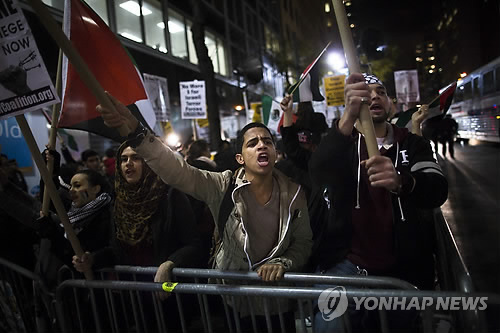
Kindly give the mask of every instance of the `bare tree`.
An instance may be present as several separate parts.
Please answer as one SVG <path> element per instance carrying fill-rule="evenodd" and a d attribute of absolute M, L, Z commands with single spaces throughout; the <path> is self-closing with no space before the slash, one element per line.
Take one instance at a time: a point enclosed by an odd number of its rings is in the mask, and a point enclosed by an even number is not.
<path fill-rule="evenodd" d="M 193 11 L 193 24 L 191 29 L 192 33 L 193 42 L 195 46 L 198 63 L 202 78 L 205 81 L 207 97 L 207 111 L 210 130 L 210 141 L 211 149 L 215 150 L 218 149 L 222 141 L 220 133 L 221 132 L 219 112 L 218 99 L 216 88 L 216 83 L 213 65 L 208 53 L 208 50 L 205 44 L 205 20 L 203 10 L 203 2 L 199 0 L 190 0 L 190 4 Z"/>

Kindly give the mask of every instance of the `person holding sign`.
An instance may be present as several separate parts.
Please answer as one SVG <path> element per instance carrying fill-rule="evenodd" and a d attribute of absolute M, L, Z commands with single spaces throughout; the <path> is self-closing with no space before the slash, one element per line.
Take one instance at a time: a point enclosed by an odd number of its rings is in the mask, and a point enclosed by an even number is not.
<path fill-rule="evenodd" d="M 427 218 L 424 210 L 439 207 L 447 198 L 447 181 L 435 159 L 429 143 L 421 137 L 408 132 L 407 128 L 399 128 L 387 122 L 390 112 L 390 102 L 383 84 L 375 75 L 352 74 L 347 79 L 345 88 L 346 110 L 341 119 L 333 124 L 331 129 L 311 156 L 309 170 L 314 181 L 329 188 L 329 200 L 334 204 L 318 250 L 318 272 L 336 275 L 372 275 L 396 277 L 410 282 L 423 289 L 432 289 L 434 280 L 433 239 L 432 218 Z M 374 127 L 380 155 L 368 158 L 364 136 L 354 125 L 359 116 L 362 103 L 368 104 Z M 340 330 L 341 320 L 324 321 L 319 311 L 315 318 L 316 332 L 331 332 Z M 351 323 L 354 331 L 374 327 L 359 327 L 363 314 L 351 312 Z M 391 321 L 390 325 L 397 325 L 398 321 Z"/>
<path fill-rule="evenodd" d="M 141 125 L 135 117 L 118 101 L 110 96 L 116 110 L 111 110 L 101 106 L 97 107 L 108 127 L 127 126 L 130 139 L 130 143 L 143 158 L 149 167 L 160 176 L 163 181 L 194 197 L 207 203 L 213 215 L 221 242 L 215 254 L 215 267 L 224 270 L 233 270 L 256 271 L 263 281 L 276 281 L 281 279 L 286 271 L 299 271 L 306 263 L 311 251 L 312 242 L 305 196 L 300 186 L 294 183 L 274 168 L 276 153 L 274 141 L 269 129 L 261 123 L 251 123 L 245 126 L 238 135 L 236 160 L 242 167 L 236 171 L 213 172 L 196 169 L 183 160 L 177 158 L 175 153 Z M 237 309 L 243 318 L 251 313 L 246 300 L 231 305 Z M 280 310 L 286 312 L 285 317 L 294 328 L 293 312 L 288 312 L 287 303 L 284 299 Z M 264 315 L 264 308 L 261 300 L 256 300 L 253 309 L 257 315 Z M 273 308 L 269 311 L 274 315 L 278 314 L 279 308 Z"/>

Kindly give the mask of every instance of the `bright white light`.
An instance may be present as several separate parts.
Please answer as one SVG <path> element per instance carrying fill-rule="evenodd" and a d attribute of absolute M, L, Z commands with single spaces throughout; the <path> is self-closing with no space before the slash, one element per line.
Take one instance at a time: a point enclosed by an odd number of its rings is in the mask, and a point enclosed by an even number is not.
<path fill-rule="evenodd" d="M 140 9 L 139 4 L 131 0 L 118 5 L 122 8 L 126 10 L 136 16 L 140 16 Z M 150 15 L 148 14 L 152 14 L 152 11 L 142 6 L 142 12 L 143 16 Z"/>
<path fill-rule="evenodd" d="M 169 20 L 168 23 L 169 32 L 173 34 L 173 33 L 177 33 L 182 32 L 184 31 L 184 27 L 181 25 L 175 22 Z"/>
<path fill-rule="evenodd" d="M 381 45 L 377 47 L 376 50 L 376 51 L 380 52 L 384 51 L 387 47 L 387 45 Z"/>
<path fill-rule="evenodd" d="M 344 57 L 343 57 L 337 53 L 331 53 L 328 55 L 327 62 L 333 69 L 337 71 L 345 67 L 345 61 Z"/>
<path fill-rule="evenodd" d="M 127 32 L 124 32 L 119 34 L 126 38 L 127 38 L 140 43 L 142 42 L 142 38 L 139 37 L 134 35 Z"/>
<path fill-rule="evenodd" d="M 164 46 L 160 46 L 159 49 L 160 52 L 167 53 L 168 52 L 166 48 Z"/>
<path fill-rule="evenodd" d="M 168 134 L 166 140 L 168 145 L 172 147 L 177 147 L 180 143 L 180 139 L 178 135 L 174 133 Z"/>
<path fill-rule="evenodd" d="M 51 129 L 51 125 L 50 124 L 46 124 L 47 129 Z"/>

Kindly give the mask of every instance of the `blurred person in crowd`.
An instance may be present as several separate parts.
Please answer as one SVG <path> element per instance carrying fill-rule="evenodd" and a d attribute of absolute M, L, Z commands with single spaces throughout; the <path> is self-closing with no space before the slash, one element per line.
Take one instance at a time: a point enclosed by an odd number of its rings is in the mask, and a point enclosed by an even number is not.
<path fill-rule="evenodd" d="M 455 138 L 458 132 L 458 123 L 452 118 L 451 114 L 447 114 L 441 121 L 438 128 L 439 128 L 438 139 L 442 146 L 442 152 L 443 158 L 446 158 L 447 147 L 448 148 L 448 152 L 451 158 L 455 160 L 454 153 L 454 144 Z"/>
<path fill-rule="evenodd" d="M 202 139 L 192 142 L 187 152 L 186 161 L 191 165 L 200 169 L 211 171 L 216 171 L 217 167 L 216 163 L 211 159 L 210 147 L 207 141 Z"/>
<path fill-rule="evenodd" d="M 300 271 L 308 259 L 312 243 L 306 201 L 300 187 L 274 168 L 276 155 L 273 137 L 267 127 L 260 123 L 250 123 L 241 130 L 238 137 L 236 159 L 242 167 L 234 173 L 230 171 L 219 173 L 196 169 L 185 162 L 176 158 L 174 153 L 135 119 L 133 115 L 118 101 L 110 96 L 115 106 L 113 110 L 98 106 L 106 124 L 111 127 L 125 126 L 129 128 L 131 143 L 149 166 L 167 183 L 207 203 L 217 223 L 216 227 L 221 240 L 215 254 L 215 267 L 224 270 L 256 271 L 263 281 L 276 281 L 281 279 L 285 271 Z M 281 308 L 284 313 L 287 329 L 295 329 L 294 315 L 284 302 Z M 232 306 L 244 317 L 250 314 L 246 301 L 237 300 Z M 254 313 L 264 315 L 262 304 L 258 305 L 261 300 L 255 300 Z M 270 313 L 277 320 L 278 309 L 271 307 Z M 232 195 L 233 199 L 224 200 Z"/>
<path fill-rule="evenodd" d="M 408 281 L 423 289 L 432 289 L 434 285 L 434 242 L 433 221 L 422 211 L 438 207 L 445 202 L 447 195 L 447 181 L 435 159 L 428 141 L 403 129 L 387 123 L 390 112 L 390 104 L 384 84 L 374 75 L 351 74 L 347 79 L 345 89 L 346 110 L 341 119 L 335 122 L 310 159 L 310 172 L 313 180 L 328 187 L 329 200 L 332 204 L 327 227 L 318 251 L 317 273 L 339 275 L 371 275 L 395 277 Z M 354 126 L 363 103 L 368 105 L 374 125 L 380 156 L 368 157 L 364 136 Z M 371 312 L 349 310 L 354 331 L 375 329 L 370 322 Z M 340 320 L 325 321 L 319 311 L 315 318 L 315 331 L 320 332 L 343 331 Z M 412 323 L 412 313 L 394 315 L 390 314 L 389 326 L 396 331 L 409 328 Z"/>
<path fill-rule="evenodd" d="M 217 171 L 221 172 L 227 170 L 235 171 L 239 168 L 239 164 L 237 162 L 235 158 L 236 153 L 232 144 L 228 141 L 224 140 L 221 144 L 217 153 L 214 158 L 214 160 L 217 166 Z"/>
<path fill-rule="evenodd" d="M 40 207 L 40 202 L 29 195 L 8 177 L 12 167 L 8 164 L 8 158 L 2 158 L 0 161 L 0 224 L 2 232 L 0 234 L 0 256 L 29 270 L 33 270 L 35 260 L 33 247 L 38 241 L 35 231 L 36 227 L 35 220 L 39 215 Z"/>
<path fill-rule="evenodd" d="M 0 154 L 0 162 L 7 173 L 9 181 L 16 185 L 22 190 L 26 192 L 28 191 L 28 187 L 23 174 L 19 169 L 17 162 L 14 158 L 9 160 L 8 156 L 4 154 Z"/>
<path fill-rule="evenodd" d="M 96 171 L 102 174 L 102 170 L 101 159 L 98 153 L 93 150 L 89 149 L 87 149 L 81 153 L 81 160 L 85 168 L 88 169 Z"/>
<path fill-rule="evenodd" d="M 286 95 L 281 102 L 281 107 L 283 111 L 283 125 L 280 130 L 283 140 L 283 149 L 287 157 L 287 159 L 277 163 L 276 167 L 299 184 L 303 186 L 307 198 L 311 227 L 313 234 L 313 250 L 310 263 L 306 269 L 313 270 L 315 266 L 315 252 L 318 247 L 321 234 L 326 224 L 326 220 L 328 215 L 328 203 L 325 199 L 325 194 L 326 188 L 312 183 L 308 170 L 308 163 L 311 155 L 316 149 L 321 140 L 322 135 L 327 131 L 328 127 L 324 114 L 314 111 L 311 102 L 302 102 L 298 103 L 297 114 L 298 114 L 297 121 L 293 124 L 293 101 L 291 95 Z"/>
<path fill-rule="evenodd" d="M 101 174 L 93 170 L 88 169 L 79 171 L 72 177 L 69 192 L 72 203 L 68 213 L 69 221 L 79 240 L 82 248 L 86 251 L 94 251 L 109 245 L 109 234 L 111 219 L 112 200 L 107 182 Z M 38 269 L 42 276 L 46 278 L 47 282 L 52 285 L 56 282 L 57 272 L 62 265 L 72 266 L 72 258 L 74 252 L 57 215 L 50 212 L 47 216 L 42 216 L 38 221 L 39 233 L 42 239 L 41 241 L 38 265 Z"/>

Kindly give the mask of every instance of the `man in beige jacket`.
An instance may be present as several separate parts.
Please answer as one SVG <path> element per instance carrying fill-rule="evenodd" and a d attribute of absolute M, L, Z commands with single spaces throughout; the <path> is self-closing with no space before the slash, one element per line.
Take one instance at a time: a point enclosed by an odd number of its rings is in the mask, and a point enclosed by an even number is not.
<path fill-rule="evenodd" d="M 222 236 L 222 243 L 215 257 L 216 268 L 226 270 L 256 270 L 263 281 L 272 281 L 281 280 L 285 271 L 300 271 L 310 256 L 312 244 L 312 238 L 305 196 L 300 186 L 292 182 L 274 167 L 276 156 L 274 140 L 268 128 L 260 123 L 250 123 L 241 130 L 237 140 L 237 149 L 236 160 L 242 167 L 234 173 L 228 170 L 220 173 L 196 169 L 181 159 L 160 140 L 142 126 L 134 116 L 118 101 L 110 96 L 116 110 L 110 110 L 98 105 L 98 110 L 109 127 L 127 127 L 130 143 L 143 158 L 153 171 L 161 177 L 164 182 L 208 204 L 215 221 L 218 221 L 221 204 L 229 187 L 233 188 L 231 197 L 234 205 L 225 225 Z"/>

